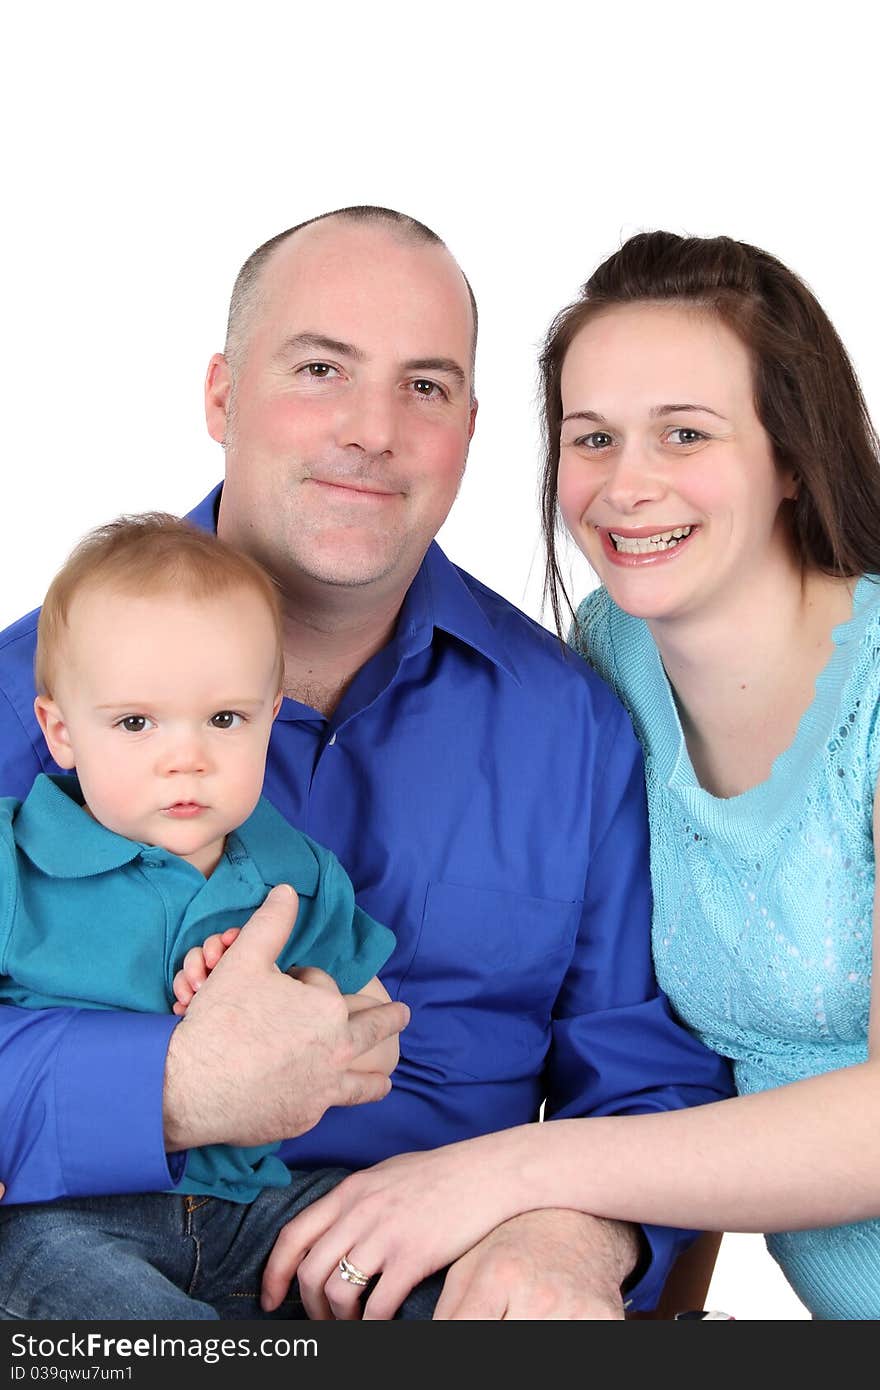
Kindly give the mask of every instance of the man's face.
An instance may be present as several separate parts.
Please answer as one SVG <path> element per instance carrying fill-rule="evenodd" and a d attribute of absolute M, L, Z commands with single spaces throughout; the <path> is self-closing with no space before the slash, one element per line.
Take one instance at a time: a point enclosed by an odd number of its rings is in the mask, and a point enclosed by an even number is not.
<path fill-rule="evenodd" d="M 213 358 L 207 381 L 207 419 L 212 437 L 226 444 L 226 476 L 219 522 L 220 534 L 264 562 L 288 589 L 302 586 L 303 579 L 325 585 L 374 586 L 377 594 L 403 593 L 451 507 L 462 477 L 476 409 L 471 399 L 472 318 L 467 288 L 455 263 L 442 246 L 405 241 L 387 228 L 330 219 L 304 229 L 278 248 L 264 268 L 234 375 L 223 357 Z"/>

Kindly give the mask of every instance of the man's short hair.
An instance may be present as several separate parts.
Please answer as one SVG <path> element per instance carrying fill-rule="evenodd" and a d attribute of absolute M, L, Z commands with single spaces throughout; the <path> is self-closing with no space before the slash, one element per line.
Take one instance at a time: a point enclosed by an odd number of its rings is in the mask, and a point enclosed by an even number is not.
<path fill-rule="evenodd" d="M 331 218 L 340 218 L 356 223 L 383 224 L 391 228 L 404 239 L 436 245 L 448 249 L 440 237 L 427 225 L 408 215 L 392 209 L 370 205 L 355 205 L 324 213 L 293 226 L 267 240 L 246 259 L 237 276 L 230 301 L 224 354 L 234 370 L 242 355 L 249 323 L 259 297 L 259 281 L 266 262 L 282 243 L 306 227 Z M 473 321 L 471 373 L 473 378 L 475 363 L 478 320 L 477 304 L 470 283 L 461 272 L 469 294 Z"/>
<path fill-rule="evenodd" d="M 198 601 L 238 590 L 250 590 L 263 599 L 271 615 L 276 635 L 278 689 L 283 683 L 282 607 L 278 587 L 263 566 L 214 535 L 168 513 L 152 512 L 136 515 L 124 515 L 88 533 L 74 549 L 48 588 L 39 618 L 35 659 L 35 680 L 38 693 L 52 697 L 71 605 L 78 592 L 103 588 L 130 596 L 184 596 Z"/>

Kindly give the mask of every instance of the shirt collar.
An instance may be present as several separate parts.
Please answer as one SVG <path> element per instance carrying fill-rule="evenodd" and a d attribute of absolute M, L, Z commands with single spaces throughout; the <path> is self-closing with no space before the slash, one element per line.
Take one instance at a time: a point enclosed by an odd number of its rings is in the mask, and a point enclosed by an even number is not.
<path fill-rule="evenodd" d="M 42 773 L 37 776 L 30 792 L 17 813 L 15 825 L 16 842 L 33 864 L 45 874 L 59 878 L 85 878 L 119 868 L 137 858 L 145 846 L 114 833 L 95 820 L 84 808 L 81 790 L 76 776 L 50 776 Z"/>
<path fill-rule="evenodd" d="M 516 667 L 506 645 L 470 587 L 483 588 L 452 563 L 434 540 L 430 546 L 406 596 L 397 629 L 397 641 L 405 644 L 406 653 L 410 654 L 429 644 L 434 628 L 443 631 L 469 646 L 511 676 L 517 683 L 521 683 Z"/>
<path fill-rule="evenodd" d="M 265 798 L 261 798 L 251 816 L 227 838 L 226 851 L 233 863 L 241 852 L 240 846 L 254 863 L 263 882 L 270 886 L 285 883 L 289 884 L 301 895 L 314 897 L 319 885 L 319 862 L 311 843 L 305 835 L 295 830 Z"/>
<path fill-rule="evenodd" d="M 35 866 L 50 877 L 72 879 L 90 877 L 121 868 L 152 848 L 121 836 L 101 825 L 84 809 L 82 793 L 76 776 L 51 776 L 40 773 L 16 815 L 15 842 Z M 315 896 L 319 880 L 319 863 L 309 841 L 291 827 L 269 802 L 262 798 L 248 820 L 228 837 L 226 849 L 233 861 L 244 854 L 251 858 L 265 884 L 289 883 L 302 895 Z"/>
<path fill-rule="evenodd" d="M 405 598 L 397 628 L 395 640 L 402 655 L 412 655 L 429 645 L 435 628 L 443 631 L 469 646 L 503 670 L 519 683 L 520 678 L 507 647 L 474 594 L 463 572 L 450 562 L 435 540 L 430 546 Z M 188 519 L 205 530 L 216 530 L 216 520 L 222 486 L 221 482 L 188 515 Z"/>

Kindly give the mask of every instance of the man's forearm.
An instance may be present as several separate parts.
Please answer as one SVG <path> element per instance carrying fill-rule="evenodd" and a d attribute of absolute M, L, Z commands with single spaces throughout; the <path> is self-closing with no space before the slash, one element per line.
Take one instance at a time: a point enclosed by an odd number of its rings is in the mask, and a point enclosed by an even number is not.
<path fill-rule="evenodd" d="M 173 1019 L 158 1015 L 90 1009 L 26 1010 L 4 1005 L 0 1009 L 0 1169 L 6 1188 L 5 1203 L 45 1202 L 56 1198 L 163 1190 L 175 1178 L 167 1163 L 159 1123 L 163 1064 Z"/>
<path fill-rule="evenodd" d="M 596 1272 L 597 1280 L 617 1289 L 622 1289 L 636 1270 L 643 1256 L 644 1244 L 641 1228 L 628 1222 L 585 1215 L 586 1229 L 585 1257 Z"/>

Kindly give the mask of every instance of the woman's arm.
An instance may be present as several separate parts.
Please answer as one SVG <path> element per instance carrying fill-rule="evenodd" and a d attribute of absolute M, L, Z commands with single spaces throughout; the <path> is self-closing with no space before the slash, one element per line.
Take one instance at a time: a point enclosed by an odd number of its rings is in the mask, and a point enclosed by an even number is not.
<path fill-rule="evenodd" d="M 880 1216 L 880 986 L 872 979 L 868 1062 L 753 1095 L 673 1113 L 555 1123 L 544 1127 L 538 1144 L 520 1131 L 510 1131 L 510 1141 L 521 1146 L 520 1200 L 534 1199 L 546 1183 L 555 1184 L 553 1204 L 582 1207 L 604 1216 L 718 1230 L 766 1232 L 843 1224 Z M 880 959 L 880 879 L 875 884 L 873 926 L 875 959 Z M 880 787 L 874 798 L 873 828 L 875 863 L 880 862 Z"/>
<path fill-rule="evenodd" d="M 624 1221 L 721 1231 L 766 1232 L 845 1224 L 880 1215 L 880 1006 L 876 982 L 872 988 L 869 1061 L 761 1093 L 664 1113 L 562 1120 L 514 1128 L 425 1153 L 400 1155 L 350 1177 L 283 1228 L 264 1277 L 264 1307 L 276 1307 L 301 1261 L 331 1268 L 341 1249 L 359 1266 L 381 1277 L 369 1301 L 378 1316 L 387 1316 L 415 1283 L 459 1257 L 497 1225 L 519 1213 L 544 1208 L 566 1208 Z M 875 886 L 874 925 L 875 949 L 880 949 L 880 888 Z M 880 796 L 874 796 L 875 858 L 880 858 Z"/>

